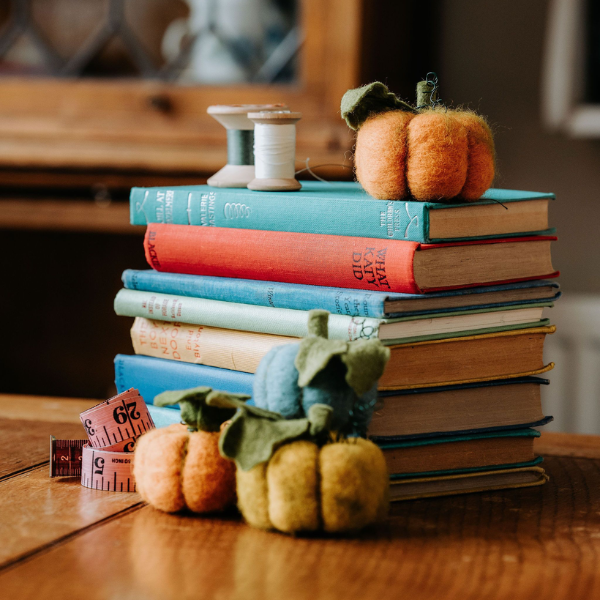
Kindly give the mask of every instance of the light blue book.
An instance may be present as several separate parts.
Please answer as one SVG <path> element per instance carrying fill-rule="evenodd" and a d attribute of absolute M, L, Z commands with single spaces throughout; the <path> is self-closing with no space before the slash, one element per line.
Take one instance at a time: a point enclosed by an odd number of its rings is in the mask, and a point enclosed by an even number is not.
<path fill-rule="evenodd" d="M 216 188 L 204 185 L 172 187 L 132 188 L 130 195 L 130 222 L 134 225 L 145 225 L 149 223 L 165 223 L 274 231 L 282 231 L 414 241 L 423 243 L 507 237 L 553 233 L 555 229 L 548 229 L 547 218 L 548 201 L 554 198 L 554 194 L 490 188 L 479 201 L 470 203 L 442 203 L 407 201 L 376 200 L 369 196 L 357 182 L 303 182 L 301 191 L 290 193 L 253 191 L 243 188 Z M 539 201 L 535 211 L 523 206 L 524 202 Z M 488 207 L 485 219 L 480 218 L 481 207 Z M 523 222 L 522 227 L 515 231 L 515 222 Z"/>
<path fill-rule="evenodd" d="M 115 381 L 118 394 L 131 388 L 138 389 L 147 404 L 153 404 L 155 396 L 165 391 L 187 389 L 199 386 L 207 386 L 217 390 L 251 395 L 254 376 L 252 374 L 207 366 L 192 364 L 137 355 L 133 356 L 119 354 L 114 358 L 115 372 Z"/>
<path fill-rule="evenodd" d="M 411 294 L 398 294 L 287 283 L 158 272 L 153 270 L 125 270 L 122 277 L 125 288 L 134 290 L 282 309 L 302 310 L 323 309 L 333 314 L 355 317 L 390 318 L 414 316 L 435 313 L 457 312 L 553 302 L 560 297 L 559 284 L 549 280 L 538 280 L 415 295 Z"/>
<path fill-rule="evenodd" d="M 157 429 L 158 428 L 166 427 L 170 425 L 181 423 L 180 411 L 177 406 L 170 408 L 165 408 L 152 405 L 148 405 L 148 410 Z"/>

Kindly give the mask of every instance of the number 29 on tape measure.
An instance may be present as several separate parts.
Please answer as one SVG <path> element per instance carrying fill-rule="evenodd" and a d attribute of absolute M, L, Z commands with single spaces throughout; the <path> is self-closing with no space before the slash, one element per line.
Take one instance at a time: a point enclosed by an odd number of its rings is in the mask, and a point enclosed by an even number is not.
<path fill-rule="evenodd" d="M 135 441 L 139 436 L 155 427 L 144 400 L 136 389 L 130 389 L 81 413 L 80 418 L 89 440 L 78 440 L 72 441 L 51 439 L 51 455 L 50 476 L 80 476 L 82 485 L 93 489 L 122 492 L 136 491 L 131 468 Z"/>
<path fill-rule="evenodd" d="M 135 389 L 131 389 L 116 396 L 82 413 L 80 417 L 89 440 L 90 446 L 104 450 L 128 452 L 133 450 L 135 440 L 141 435 L 150 429 L 154 428 L 154 424 L 143 399 Z"/>

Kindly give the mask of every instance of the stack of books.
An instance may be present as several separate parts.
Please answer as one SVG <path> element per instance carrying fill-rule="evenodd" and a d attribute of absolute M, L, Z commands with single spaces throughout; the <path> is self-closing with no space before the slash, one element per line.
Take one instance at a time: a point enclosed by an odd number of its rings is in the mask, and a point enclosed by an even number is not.
<path fill-rule="evenodd" d="M 192 186 L 175 188 L 134 188 L 130 196 L 131 224 L 147 226 L 144 247 L 150 271 L 124 271 L 122 288 L 115 300 L 116 314 L 136 318 L 131 331 L 135 356 L 118 355 L 115 360 L 117 391 L 136 387 L 149 404 L 162 391 L 204 385 L 233 392 L 251 393 L 253 376 L 262 357 L 273 347 L 295 341 L 307 334 L 307 310 L 318 308 L 330 311 L 329 337 L 347 340 L 378 338 L 391 349 L 391 358 L 379 383 L 379 399 L 368 434 L 382 448 L 388 462 L 394 500 L 541 484 L 547 479 L 532 448 L 537 428 L 552 419 L 542 413 L 540 387 L 549 382 L 537 376 L 553 368 L 543 360 L 544 339 L 555 329 L 542 314 L 560 295 L 550 257 L 554 231 L 548 228 L 548 206 L 553 194 L 490 189 L 479 202 L 447 204 L 373 200 L 356 183 L 308 183 L 299 192 L 283 193 Z"/>

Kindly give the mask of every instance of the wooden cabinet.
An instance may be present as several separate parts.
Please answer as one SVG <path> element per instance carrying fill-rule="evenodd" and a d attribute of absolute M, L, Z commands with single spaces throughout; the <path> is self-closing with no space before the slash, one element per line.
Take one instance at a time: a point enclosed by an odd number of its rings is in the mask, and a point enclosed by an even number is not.
<path fill-rule="evenodd" d="M 299 0 L 299 23 L 304 39 L 298 55 L 297 76 L 293 84 L 256 84 L 220 86 L 172 84 L 156 79 L 131 79 L 57 78 L 0 76 L 0 267 L 4 279 L 0 291 L 2 305 L 9 308 L 2 323 L 4 344 L 0 346 L 0 364 L 9 376 L 3 377 L 0 391 L 102 398 L 112 391 L 112 359 L 117 352 L 132 353 L 128 330 L 132 320 L 114 316 L 112 304 L 124 268 L 145 268 L 141 229 L 128 226 L 127 191 L 132 186 L 200 183 L 226 163 L 226 133 L 205 111 L 210 104 L 283 102 L 304 115 L 297 128 L 297 163 L 300 170 L 308 157 L 311 166 L 324 165 L 317 173 L 329 179 L 351 178 L 353 136 L 339 115 L 340 96 L 349 88 L 377 79 L 384 81 L 395 91 L 411 100 L 417 80 L 436 67 L 438 0 L 424 4 L 418 0 Z M 429 42 L 424 46 L 420 36 L 426 28 Z M 30 0 L 15 0 L 22 7 Z"/>
<path fill-rule="evenodd" d="M 0 81 L 0 168 L 36 170 L 40 173 L 60 170 L 67 172 L 96 171 L 98 180 L 103 180 L 101 173 L 140 174 L 194 176 L 210 174 L 226 163 L 226 138 L 224 129 L 205 112 L 210 104 L 285 102 L 293 110 L 302 112 L 303 116 L 298 128 L 297 157 L 300 165 L 308 157 L 312 165 L 350 162 L 344 157 L 352 144 L 352 137 L 339 115 L 339 100 L 347 88 L 359 85 L 363 5 L 363 0 L 301 0 L 299 22 L 304 39 L 298 54 L 299 65 L 297 81 L 292 84 L 256 84 L 220 86 L 171 84 L 151 79 L 118 80 L 3 77 Z M 344 171 L 328 167 L 332 175 Z M 56 176 L 47 178 L 48 183 L 57 182 Z M 62 180 L 68 186 L 68 178 Z"/>

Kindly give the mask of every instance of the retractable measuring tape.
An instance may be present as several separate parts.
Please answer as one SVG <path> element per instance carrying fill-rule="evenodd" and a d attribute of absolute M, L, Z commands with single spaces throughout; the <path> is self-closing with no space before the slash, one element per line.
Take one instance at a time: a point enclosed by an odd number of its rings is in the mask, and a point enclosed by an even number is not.
<path fill-rule="evenodd" d="M 101 490 L 125 492 L 136 491 L 132 471 L 133 450 L 136 439 L 146 432 L 155 427 L 146 405 L 138 390 L 132 388 L 97 405 L 81 413 L 80 417 L 88 438 L 87 440 L 57 440 L 51 435 L 50 442 L 50 477 L 73 476 L 81 477 L 81 484 L 86 487 Z"/>

